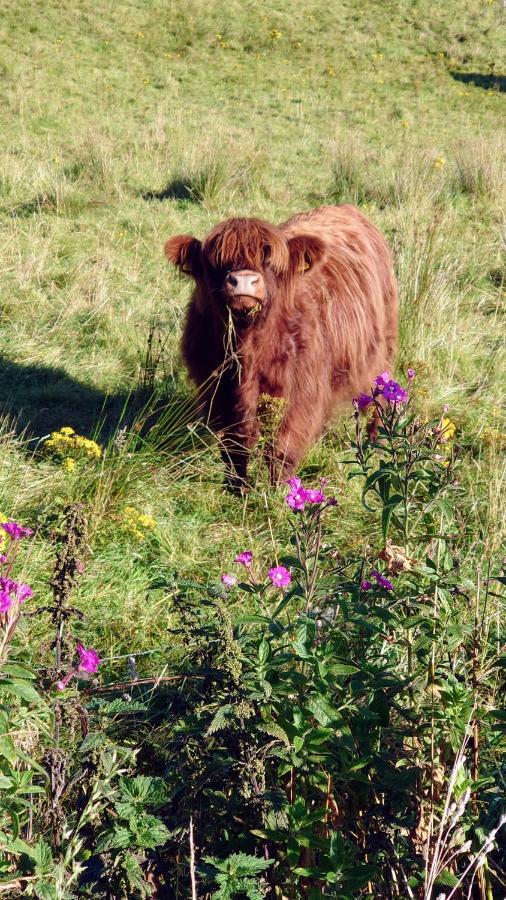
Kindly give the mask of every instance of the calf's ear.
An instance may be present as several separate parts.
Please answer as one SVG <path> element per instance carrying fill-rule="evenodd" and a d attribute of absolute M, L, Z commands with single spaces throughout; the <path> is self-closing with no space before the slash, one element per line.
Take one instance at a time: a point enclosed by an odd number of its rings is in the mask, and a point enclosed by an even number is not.
<path fill-rule="evenodd" d="M 178 235 L 172 237 L 167 240 L 164 246 L 164 252 L 170 262 L 176 266 L 185 274 L 192 276 L 196 278 L 202 270 L 201 257 L 201 242 L 191 235 Z"/>
<path fill-rule="evenodd" d="M 292 275 L 302 274 L 319 266 L 323 261 L 325 254 L 325 244 L 320 238 L 314 235 L 303 234 L 293 236 L 288 239 L 288 244 L 290 259 L 290 271 Z"/>

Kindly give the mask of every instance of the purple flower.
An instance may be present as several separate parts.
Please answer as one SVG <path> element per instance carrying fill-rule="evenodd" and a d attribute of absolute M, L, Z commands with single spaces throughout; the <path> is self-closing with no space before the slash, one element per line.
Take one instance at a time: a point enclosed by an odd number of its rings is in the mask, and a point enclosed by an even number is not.
<path fill-rule="evenodd" d="M 12 593 L 17 586 L 13 580 L 9 578 L 1 577 L 0 580 L 0 589 L 8 593 Z"/>
<path fill-rule="evenodd" d="M 360 393 L 353 401 L 354 404 L 359 411 L 363 411 L 374 401 L 373 397 L 369 395 L 364 393 Z"/>
<path fill-rule="evenodd" d="M 80 659 L 78 669 L 92 674 L 96 672 L 100 664 L 100 660 L 98 655 L 95 650 L 85 648 L 83 644 L 78 644 L 77 649 Z"/>
<path fill-rule="evenodd" d="M 230 574 L 223 573 L 221 576 L 221 581 L 226 587 L 231 587 L 237 584 L 237 579 L 234 575 Z"/>
<path fill-rule="evenodd" d="M 10 608 L 12 601 L 10 595 L 7 591 L 3 590 L 0 593 L 0 613 L 8 612 Z"/>
<path fill-rule="evenodd" d="M 390 380 L 390 373 L 387 371 L 385 371 L 379 375 L 375 378 L 374 383 L 380 392 L 382 391 L 384 387 Z"/>
<path fill-rule="evenodd" d="M 415 378 L 416 374 L 415 370 L 412 368 L 408 368 L 407 371 L 407 376 L 409 381 L 411 381 Z"/>
<path fill-rule="evenodd" d="M 302 486 L 299 479 L 292 479 L 290 481 L 299 482 L 299 486 L 297 487 L 293 486 L 285 498 L 287 504 L 292 510 L 300 511 L 304 509 L 307 499 L 307 492 Z"/>
<path fill-rule="evenodd" d="M 361 590 L 363 591 L 367 591 L 371 589 L 372 588 L 372 584 L 369 580 L 365 579 L 361 582 Z"/>
<path fill-rule="evenodd" d="M 0 565 L 1 565 L 5 564 L 7 560 L 7 556 L 4 554 L 0 554 Z"/>
<path fill-rule="evenodd" d="M 33 596 L 33 590 L 28 584 L 22 583 L 15 586 L 15 590 L 16 598 L 21 604 Z"/>
<path fill-rule="evenodd" d="M 292 509 L 298 511 L 302 511 L 305 507 L 306 503 L 315 504 L 319 504 L 324 502 L 326 498 L 322 490 L 316 489 L 305 489 L 302 484 L 301 479 L 297 477 L 293 477 L 287 481 L 291 488 L 285 499 L 288 506 Z M 326 479 L 322 481 L 326 484 Z"/>
<path fill-rule="evenodd" d="M 247 568 L 251 567 L 252 561 L 253 556 L 252 551 L 249 550 L 238 553 L 233 561 L 244 566 Z"/>
<path fill-rule="evenodd" d="M 9 597 L 11 601 L 14 599 L 21 603 L 33 596 L 33 592 L 30 586 L 24 583 L 19 584 L 9 578 L 2 577 L 0 580 L 0 587 L 1 593 Z"/>
<path fill-rule="evenodd" d="M 67 686 L 71 680 L 76 674 L 76 671 L 72 668 L 66 675 L 65 677 L 57 682 L 57 686 L 59 690 L 64 690 Z"/>
<path fill-rule="evenodd" d="M 392 584 L 389 579 L 388 579 L 376 570 L 371 570 L 371 576 L 374 577 L 378 585 L 384 589 L 390 591 L 394 589 Z"/>
<path fill-rule="evenodd" d="M 326 499 L 324 494 L 321 490 L 317 489 L 307 489 L 305 493 L 307 502 L 311 504 L 319 504 L 323 503 Z"/>
<path fill-rule="evenodd" d="M 283 588 L 290 584 L 292 579 L 289 570 L 282 566 L 270 568 L 268 576 L 274 586 Z"/>
<path fill-rule="evenodd" d="M 405 402 L 407 399 L 407 391 L 399 384 L 393 380 L 391 380 L 383 387 L 382 392 L 383 396 L 387 401 L 395 404 Z"/>
<path fill-rule="evenodd" d="M 11 540 L 15 541 L 33 534 L 33 530 L 27 527 L 21 525 L 15 522 L 10 521 L 5 523 L 0 523 L 0 527 L 10 536 Z"/>

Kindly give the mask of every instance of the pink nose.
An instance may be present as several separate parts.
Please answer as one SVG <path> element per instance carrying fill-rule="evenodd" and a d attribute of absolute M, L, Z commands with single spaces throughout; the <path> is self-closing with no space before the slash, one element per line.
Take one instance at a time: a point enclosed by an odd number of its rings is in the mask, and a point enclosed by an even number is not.
<path fill-rule="evenodd" d="M 260 275 L 255 272 L 247 270 L 243 270 L 229 273 L 226 279 L 225 283 L 230 292 L 235 295 L 244 295 L 257 296 L 259 292 L 260 282 Z"/>

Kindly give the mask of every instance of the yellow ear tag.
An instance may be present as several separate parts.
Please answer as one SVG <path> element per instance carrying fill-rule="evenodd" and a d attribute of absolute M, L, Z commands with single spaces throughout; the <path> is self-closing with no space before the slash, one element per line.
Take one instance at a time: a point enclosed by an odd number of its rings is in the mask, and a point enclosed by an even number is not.
<path fill-rule="evenodd" d="M 305 272 L 306 271 L 310 268 L 310 264 L 306 261 L 305 260 L 301 269 L 300 268 L 301 273 Z"/>

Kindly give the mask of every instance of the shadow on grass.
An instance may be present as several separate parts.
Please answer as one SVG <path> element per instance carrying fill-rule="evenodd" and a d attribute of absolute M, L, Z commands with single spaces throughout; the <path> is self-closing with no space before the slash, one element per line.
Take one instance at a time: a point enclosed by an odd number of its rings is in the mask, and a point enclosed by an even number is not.
<path fill-rule="evenodd" d="M 485 90 L 490 90 L 498 92 L 506 92 L 506 76 L 497 74 L 468 73 L 453 71 L 449 73 L 455 80 L 465 84 L 472 84 Z"/>
<path fill-rule="evenodd" d="M 160 201 L 169 200 L 183 200 L 192 202 L 196 202 L 192 186 L 189 179 L 176 178 L 171 181 L 163 188 L 158 191 L 150 190 L 142 192 L 140 196 L 142 199 L 151 201 L 156 200 Z"/>
<path fill-rule="evenodd" d="M 87 436 L 95 432 L 101 422 L 101 436 L 109 436 L 117 427 L 127 406 L 128 410 L 139 407 L 138 392 L 129 396 L 125 393 L 110 395 L 74 379 L 62 369 L 37 365 L 25 366 L 0 357 L 0 415 L 8 417 L 17 433 L 24 433 L 31 438 L 40 438 L 66 425 Z"/>
<path fill-rule="evenodd" d="M 188 391 L 173 378 L 155 387 L 137 387 L 133 390 L 109 394 L 72 378 L 65 370 L 41 365 L 25 366 L 0 357 L 0 417 L 5 417 L 14 431 L 28 439 L 30 451 L 36 448 L 38 442 L 64 426 L 70 426 L 79 434 L 96 439 L 100 444 L 106 444 L 119 428 L 134 432 L 154 450 L 166 456 L 179 456 L 186 452 L 194 454 L 196 447 L 204 448 L 210 441 L 210 432 L 200 423 L 200 403 L 197 395 Z"/>

